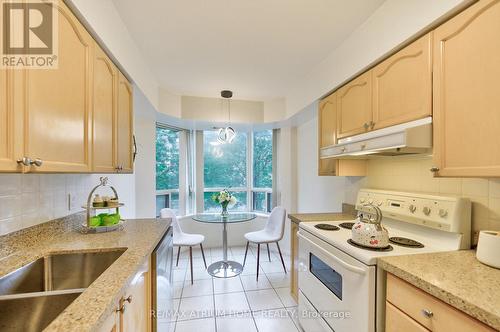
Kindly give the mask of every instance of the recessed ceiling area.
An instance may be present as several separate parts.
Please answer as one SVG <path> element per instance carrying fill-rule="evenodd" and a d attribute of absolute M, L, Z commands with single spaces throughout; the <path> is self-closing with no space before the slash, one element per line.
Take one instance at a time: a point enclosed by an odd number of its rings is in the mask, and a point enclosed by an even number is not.
<path fill-rule="evenodd" d="M 254 0 L 250 1 L 236 0 L 185 0 L 181 1 L 167 0 L 112 0 L 124 22 L 162 88 L 181 95 L 219 97 L 220 90 L 227 89 L 233 90 L 235 99 L 257 100 L 264 101 L 284 97 L 290 86 L 299 80 L 330 53 L 377 9 L 385 0 Z"/>

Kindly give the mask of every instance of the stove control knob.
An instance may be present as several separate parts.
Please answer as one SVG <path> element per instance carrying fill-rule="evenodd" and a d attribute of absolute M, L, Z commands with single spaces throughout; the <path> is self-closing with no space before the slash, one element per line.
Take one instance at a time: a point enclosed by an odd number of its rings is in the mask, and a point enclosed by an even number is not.
<path fill-rule="evenodd" d="M 360 202 L 363 203 L 365 202 L 365 198 L 360 198 Z"/>
<path fill-rule="evenodd" d="M 448 211 L 444 210 L 445 209 L 440 209 L 439 211 L 439 215 L 441 218 L 445 218 L 448 214 Z"/>
<path fill-rule="evenodd" d="M 381 201 L 377 202 L 378 207 L 379 206 L 382 206 L 383 202 Z"/>
<path fill-rule="evenodd" d="M 411 204 L 410 206 L 409 204 L 409 210 L 411 213 L 415 213 L 417 208 L 415 205 Z"/>
<path fill-rule="evenodd" d="M 373 199 L 369 199 L 368 203 L 371 204 L 373 204 Z"/>
<path fill-rule="evenodd" d="M 431 212 L 431 209 L 428 207 L 424 207 L 423 209 L 423 213 L 428 216 Z"/>

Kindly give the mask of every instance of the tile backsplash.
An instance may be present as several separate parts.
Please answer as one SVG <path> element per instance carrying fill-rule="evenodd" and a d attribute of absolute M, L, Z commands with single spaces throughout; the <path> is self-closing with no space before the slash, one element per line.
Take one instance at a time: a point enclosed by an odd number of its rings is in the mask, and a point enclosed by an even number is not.
<path fill-rule="evenodd" d="M 430 193 L 457 195 L 469 198 L 472 202 L 472 224 L 474 243 L 477 243 L 477 235 L 478 231 L 487 229 L 494 230 L 500 230 L 500 179 L 466 178 L 434 178 L 429 169 L 433 166 L 431 157 L 405 158 L 396 157 L 392 158 L 375 159 L 369 160 L 368 165 L 367 176 L 365 185 L 370 188 L 381 189 L 407 191 L 414 191 Z"/>
<path fill-rule="evenodd" d="M 85 200 L 91 185 L 91 175 L 73 174 L 69 175 L 59 174 L 0 174 L 0 235 L 2 235 L 50 220 L 68 215 L 82 210 L 81 205 Z"/>

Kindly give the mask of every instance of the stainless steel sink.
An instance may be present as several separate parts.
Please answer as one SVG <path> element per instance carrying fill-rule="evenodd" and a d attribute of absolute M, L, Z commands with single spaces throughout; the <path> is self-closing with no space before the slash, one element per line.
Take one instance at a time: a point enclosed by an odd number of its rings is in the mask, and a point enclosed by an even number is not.
<path fill-rule="evenodd" d="M 14 271 L 0 279 L 0 331 L 41 331 L 47 326 L 116 260 L 122 255 L 125 249 L 111 251 L 59 254 L 55 254 L 44 257 L 30 263 Z"/>
<path fill-rule="evenodd" d="M 125 249 L 91 253 L 80 253 L 58 254 L 50 255 L 39 259 L 1 278 L 0 279 L 0 296 L 5 295 L 56 290 L 73 289 L 86 288 L 106 270 L 116 259 L 122 255 Z"/>
<path fill-rule="evenodd" d="M 32 293 L 12 296 L 4 296 L 0 301 L 0 331 L 12 331 L 35 332 L 41 331 L 46 327 L 70 304 L 81 294 L 82 290 L 76 290 L 74 291 L 60 291 L 37 293 Z"/>

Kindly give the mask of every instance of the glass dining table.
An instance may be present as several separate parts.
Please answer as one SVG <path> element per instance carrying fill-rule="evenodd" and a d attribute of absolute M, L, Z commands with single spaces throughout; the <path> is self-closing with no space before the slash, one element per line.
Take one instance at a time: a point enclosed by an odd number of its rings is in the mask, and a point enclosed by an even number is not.
<path fill-rule="evenodd" d="M 196 221 L 205 223 L 222 224 L 223 226 L 222 238 L 223 242 L 223 261 L 218 261 L 209 265 L 207 269 L 208 273 L 214 277 L 221 278 L 230 278 L 238 275 L 243 271 L 243 267 L 240 263 L 233 261 L 229 261 L 227 255 L 228 248 L 227 241 L 227 224 L 237 223 L 249 221 L 254 219 L 258 216 L 254 213 L 230 213 L 226 216 L 222 216 L 221 214 L 207 213 L 193 215 L 192 219 Z"/>

